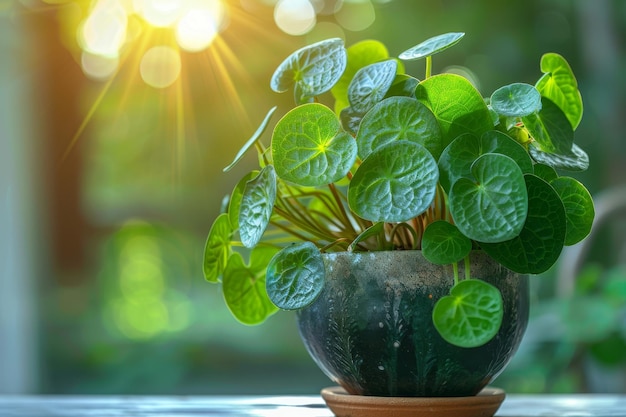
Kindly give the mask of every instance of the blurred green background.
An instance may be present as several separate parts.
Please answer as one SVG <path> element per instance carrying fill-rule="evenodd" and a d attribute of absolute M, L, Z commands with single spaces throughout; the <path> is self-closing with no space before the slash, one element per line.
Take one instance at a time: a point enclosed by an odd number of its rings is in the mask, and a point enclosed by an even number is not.
<path fill-rule="evenodd" d="M 385 42 L 392 56 L 429 37 L 449 31 L 467 32 L 460 44 L 434 59 L 434 72 L 459 71 L 471 77 L 486 97 L 499 86 L 518 81 L 534 84 L 541 74 L 538 61 L 545 51 L 564 54 L 577 76 L 586 110 L 575 140 L 590 154 L 591 170 L 573 175 L 584 182 L 598 201 L 598 224 L 589 240 L 564 252 L 557 267 L 532 280 L 532 320 L 523 344 L 513 362 L 494 384 L 512 392 L 626 392 L 626 217 L 624 116 L 626 112 L 626 2 L 622 0 L 528 0 L 524 1 L 410 0 L 201 0 L 191 3 L 212 14 L 214 32 L 206 32 L 206 21 L 189 34 L 174 25 L 175 8 L 169 0 L 0 0 L 0 278 L 0 392 L 86 394 L 314 394 L 331 383 L 315 366 L 299 341 L 293 314 L 281 312 L 259 327 L 247 327 L 234 321 L 221 298 L 220 287 L 204 283 L 201 266 L 204 241 L 224 197 L 255 160 L 247 159 L 227 175 L 222 172 L 274 102 L 284 113 L 293 97 L 270 92 L 269 79 L 275 67 L 292 51 L 314 40 L 342 36 L 348 45 L 369 37 Z M 423 62 L 406 65 L 415 75 L 423 73 Z"/>

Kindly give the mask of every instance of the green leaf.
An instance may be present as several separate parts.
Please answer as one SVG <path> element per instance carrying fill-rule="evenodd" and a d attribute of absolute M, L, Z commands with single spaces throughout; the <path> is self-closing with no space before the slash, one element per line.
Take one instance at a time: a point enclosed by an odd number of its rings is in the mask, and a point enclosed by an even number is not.
<path fill-rule="evenodd" d="M 472 242 L 453 225 L 446 221 L 440 220 L 429 224 L 425 230 L 422 239 L 422 255 L 429 261 L 435 264 L 445 265 L 454 263 L 459 261 L 469 254 L 472 248 Z"/>
<path fill-rule="evenodd" d="M 406 221 L 424 212 L 431 204 L 435 195 L 438 177 L 438 169 L 435 161 L 431 154 L 421 145 L 406 141 L 395 141 L 379 148 L 363 161 L 351 180 L 348 192 L 348 200 L 350 208 L 358 215 L 365 219 L 373 221 L 396 222 Z"/>
<path fill-rule="evenodd" d="M 523 228 L 528 208 L 527 192 L 523 174 L 518 165 L 509 157 L 498 154 L 485 154 L 478 158 L 471 167 L 471 172 L 475 179 L 461 178 L 454 183 L 449 196 L 450 210 L 455 223 L 461 232 L 471 239 L 482 242 L 501 242 L 517 236 Z"/>
<path fill-rule="evenodd" d="M 589 165 L 589 159 L 587 154 L 579 147 L 575 144 L 572 145 L 571 155 L 559 155 L 542 151 L 531 144 L 529 147 L 529 153 L 536 162 L 555 168 L 574 171 L 583 171 L 587 169 Z"/>
<path fill-rule="evenodd" d="M 375 237 L 384 236 L 384 222 L 377 222 L 368 228 L 358 235 L 356 239 L 349 245 L 348 250 L 354 252 L 358 251 L 359 247 L 358 245 L 362 242 L 370 238 Z"/>
<path fill-rule="evenodd" d="M 446 147 L 439 159 L 438 163 L 440 174 L 440 184 L 445 191 L 449 193 L 452 186 L 458 179 L 463 178 L 472 179 L 471 174 L 471 167 L 474 162 L 481 154 L 480 140 L 475 135 L 467 133 L 459 136 Z"/>
<path fill-rule="evenodd" d="M 525 274 L 538 274 L 546 271 L 557 261 L 563 247 L 566 230 L 565 210 L 559 196 L 551 185 L 534 175 L 526 174 L 525 179 L 528 192 L 529 208 L 527 218 L 524 227 L 518 236 L 508 241 L 500 243 L 480 243 L 481 247 L 487 254 L 512 271 Z"/>
<path fill-rule="evenodd" d="M 245 265 L 240 253 L 233 253 L 229 260 L 224 272 L 223 283 L 223 295 L 229 309 L 235 318 L 244 324 L 253 325 L 261 323 L 278 310 L 268 297 L 265 286 L 265 274 L 266 268 L 273 255 L 277 252 L 277 248 L 267 247 L 256 247 L 250 252 L 250 266 Z"/>
<path fill-rule="evenodd" d="M 261 171 L 257 177 L 249 181 L 246 185 L 242 197 L 239 214 L 239 232 L 241 240 L 244 246 L 250 248 L 254 247 L 260 240 L 268 225 L 273 209 L 276 196 L 276 175 L 273 166 L 268 165 Z"/>
<path fill-rule="evenodd" d="M 231 248 L 230 239 L 232 234 L 232 230 L 228 215 L 222 212 L 215 220 L 209 232 L 205 246 L 203 260 L 203 270 L 204 276 L 207 281 L 215 283 L 219 282 L 227 263 L 229 257 L 231 253 Z"/>
<path fill-rule="evenodd" d="M 323 260 L 321 254 L 314 244 L 310 242 L 297 243 L 283 249 L 274 256 L 267 267 L 266 286 L 268 295 L 274 304 L 280 308 L 287 310 L 295 310 L 305 307 L 313 302 L 323 288 L 325 279 L 325 272 Z"/>
<path fill-rule="evenodd" d="M 353 138 L 341 129 L 340 123 L 336 115 L 326 106 L 316 103 L 312 103 L 296 107 L 286 114 L 276 125 L 272 139 L 272 156 L 277 174 L 281 179 L 305 186 L 315 186 L 324 185 L 337 181 L 346 175 L 354 163 L 357 152 L 357 147 Z"/>
<path fill-rule="evenodd" d="M 524 148 L 516 141 L 506 134 L 501 132 L 492 130 L 484 133 L 480 139 L 471 134 L 465 134 L 458 137 L 446 148 L 439 159 L 438 165 L 440 170 L 440 182 L 445 191 L 449 193 L 451 186 L 460 178 L 471 178 L 471 166 L 478 157 L 487 153 L 495 153 L 508 156 L 514 160 L 519 166 L 523 173 L 533 173 L 533 168 L 532 161 Z"/>
<path fill-rule="evenodd" d="M 464 35 L 464 33 L 458 33 L 452 32 L 433 37 L 426 40 L 421 43 L 406 50 L 399 55 L 399 58 L 403 60 L 415 60 L 436 54 L 458 43 Z"/>
<path fill-rule="evenodd" d="M 544 152 L 551 153 L 559 155 L 568 156 L 572 154 L 572 148 L 574 137 L 574 133 L 570 124 L 565 115 L 557 105 L 549 99 L 542 97 L 542 108 L 540 112 L 529 115 L 521 118 L 525 128 L 534 140 L 533 146 Z"/>
<path fill-rule="evenodd" d="M 281 63 L 272 76 L 270 84 L 273 91 L 284 92 L 293 86 L 297 105 L 301 104 L 318 95 L 330 90 L 341 77 L 346 67 L 347 55 L 342 38 L 334 38 L 321 41 L 304 47 L 294 52 Z"/>
<path fill-rule="evenodd" d="M 567 177 L 563 177 L 552 180 L 550 184 L 556 191 L 562 200 L 565 210 L 567 228 L 565 238 L 565 245 L 572 245 L 578 243 L 590 233 L 594 218 L 595 212 L 592 198 L 588 190 L 579 182 L 573 178 Z"/>
<path fill-rule="evenodd" d="M 349 106 L 348 93 L 348 88 L 352 79 L 358 70 L 370 64 L 387 59 L 389 56 L 386 46 L 381 42 L 373 40 L 365 40 L 352 45 L 347 50 L 347 64 L 345 72 L 339 80 L 331 90 L 333 96 L 335 100 L 335 105 L 334 110 L 336 114 L 340 114 L 341 110 Z"/>
<path fill-rule="evenodd" d="M 491 153 L 495 153 L 508 156 L 514 160 L 520 168 L 524 174 L 529 173 L 533 173 L 533 162 L 528 153 L 522 145 L 510 136 L 502 132 L 494 130 L 490 130 L 481 136 L 481 154 Z"/>
<path fill-rule="evenodd" d="M 239 217 L 241 201 L 244 193 L 245 188 L 247 183 L 259 174 L 259 171 L 251 171 L 242 178 L 237 184 L 233 190 L 230 197 L 228 204 L 228 214 L 231 224 L 232 230 L 237 230 L 239 227 Z"/>
<path fill-rule="evenodd" d="M 503 316 L 503 307 L 502 296 L 496 287 L 486 282 L 475 279 L 460 281 L 452 288 L 449 296 L 442 297 L 435 305 L 432 316 L 435 327 L 444 340 L 454 345 L 467 348 L 482 346 L 491 340 L 499 331 Z"/>
<path fill-rule="evenodd" d="M 533 173 L 540 178 L 549 183 L 559 177 L 558 173 L 556 171 L 553 167 L 539 163 L 536 163 L 534 167 Z"/>
<path fill-rule="evenodd" d="M 348 91 L 348 96 L 350 104 L 354 111 L 360 113 L 365 113 L 374 105 L 382 100 L 387 92 L 396 76 L 397 64 L 396 60 L 387 60 L 379 62 L 363 67 L 356 73 L 349 86 Z"/>
<path fill-rule="evenodd" d="M 438 120 L 445 139 L 445 146 L 461 134 L 472 133 L 479 137 L 485 132 L 493 129 L 493 123 L 490 112 L 481 95 L 471 83 L 464 77 L 454 74 L 440 74 L 431 77 L 419 83 L 415 92 L 416 98 L 431 109 Z"/>
<path fill-rule="evenodd" d="M 437 159 L 444 148 L 443 141 L 437 120 L 428 108 L 416 100 L 408 97 L 390 97 L 375 105 L 363 118 L 356 138 L 359 156 L 363 159 L 367 158 L 372 152 L 384 145 L 401 140 L 407 140 L 422 145 Z"/>
<path fill-rule="evenodd" d="M 535 87 L 524 83 L 515 83 L 497 89 L 492 95 L 490 99 L 490 103 L 494 111 L 501 115 L 509 117 L 522 117 L 539 111 L 542 107 L 540 94 Z"/>
<path fill-rule="evenodd" d="M 271 117 L 277 108 L 275 105 L 267 114 L 262 122 L 255 132 L 239 151 L 232 162 L 228 166 L 223 169 L 223 173 L 229 171 L 239 162 L 250 147 L 254 145 L 266 129 Z"/>
<path fill-rule="evenodd" d="M 542 56 L 540 65 L 541 70 L 544 74 L 536 84 L 536 88 L 543 96 L 548 98 L 555 103 L 565 114 L 571 125 L 572 129 L 576 129 L 582 118 L 583 112 L 583 104 L 581 95 L 578 89 L 577 81 L 568 63 L 561 55 L 554 53 L 547 53 Z"/>
<path fill-rule="evenodd" d="M 397 74 L 391 86 L 387 92 L 385 98 L 396 96 L 403 96 L 408 97 L 415 98 L 415 89 L 419 83 L 419 80 L 409 75 L 403 74 Z"/>
<path fill-rule="evenodd" d="M 341 110 L 340 115 L 341 124 L 344 129 L 352 135 L 356 136 L 360 126 L 364 114 L 359 112 L 354 111 L 351 107 L 346 107 Z"/>

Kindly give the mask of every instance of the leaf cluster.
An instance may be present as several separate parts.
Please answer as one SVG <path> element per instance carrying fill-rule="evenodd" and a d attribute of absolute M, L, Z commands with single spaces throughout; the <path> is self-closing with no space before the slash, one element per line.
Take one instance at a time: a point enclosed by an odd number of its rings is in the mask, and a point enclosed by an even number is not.
<path fill-rule="evenodd" d="M 296 106 L 274 123 L 269 146 L 261 141 L 276 109 L 272 109 L 226 170 L 230 169 L 249 149 L 256 148 L 260 169 L 244 176 L 232 192 L 226 212 L 217 217 L 208 235 L 204 259 L 204 275 L 209 282 L 222 282 L 226 302 L 240 321 L 255 325 L 279 309 L 300 309 L 317 298 L 325 280 L 321 253 L 335 251 L 420 250 L 432 263 L 457 265 L 473 250 L 482 250 L 511 271 L 527 274 L 543 273 L 556 262 L 564 245 L 576 244 L 589 233 L 594 215 L 592 196 L 579 181 L 558 172 L 587 169 L 589 161 L 584 151 L 574 143 L 574 132 L 582 117 L 583 106 L 576 79 L 566 59 L 552 52 L 541 57 L 541 75 L 535 84 L 515 83 L 499 88 L 486 98 L 467 79 L 455 74 L 431 74 L 432 56 L 460 42 L 464 33 L 448 33 L 427 40 L 391 58 L 383 43 L 365 40 L 346 49 L 341 39 L 330 39 L 304 47 L 283 60 L 269 83 L 275 92 L 293 91 Z M 498 291 L 486 290 L 482 281 L 455 277 L 455 288 L 438 305 L 432 318 L 441 335 L 455 345 L 472 346 L 487 342 L 497 331 L 502 308 Z M 405 73 L 403 61 L 425 59 L 427 68 L 422 80 Z M 484 322 L 466 328 L 454 325 L 476 310 L 486 317 Z M 320 96 L 331 94 L 335 101 L 333 109 L 321 103 Z M 249 248 L 249 263 L 244 263 L 239 247 Z"/>

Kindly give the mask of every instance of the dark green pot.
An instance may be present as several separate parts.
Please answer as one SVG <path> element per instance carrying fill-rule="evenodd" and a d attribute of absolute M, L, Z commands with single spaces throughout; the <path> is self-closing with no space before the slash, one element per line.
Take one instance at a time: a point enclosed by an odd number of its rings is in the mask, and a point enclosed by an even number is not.
<path fill-rule="evenodd" d="M 343 252 L 324 255 L 326 274 L 326 284 L 321 294 L 312 305 L 298 312 L 298 326 L 305 346 L 317 364 L 328 377 L 352 394 L 384 396 L 418 396 L 422 397 L 475 395 L 500 373 L 518 348 L 528 321 L 529 293 L 527 276 L 512 273 L 481 252 L 473 252 L 470 256 L 472 278 L 480 278 L 498 287 L 502 293 L 504 304 L 504 316 L 500 331 L 488 344 L 474 348 L 459 348 L 444 341 L 434 327 L 431 316 L 434 305 L 438 299 L 448 294 L 453 283 L 452 267 L 433 265 L 423 258 L 420 251 L 391 251 L 355 253 Z M 463 264 L 459 263 L 460 277 L 464 276 Z"/>

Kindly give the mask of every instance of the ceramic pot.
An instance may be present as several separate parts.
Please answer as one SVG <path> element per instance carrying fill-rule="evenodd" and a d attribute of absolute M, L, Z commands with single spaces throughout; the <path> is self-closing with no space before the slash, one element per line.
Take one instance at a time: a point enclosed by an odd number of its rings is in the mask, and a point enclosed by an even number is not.
<path fill-rule="evenodd" d="M 321 294 L 312 305 L 299 311 L 297 316 L 299 331 L 307 349 L 317 364 L 328 377 L 351 394 L 396 397 L 443 397 L 476 395 L 500 373 L 518 348 L 528 321 L 529 298 L 528 277 L 507 270 L 482 252 L 472 252 L 470 256 L 470 269 L 472 278 L 478 278 L 497 286 L 502 294 L 504 306 L 503 322 L 498 334 L 487 344 L 474 348 L 463 348 L 452 345 L 442 339 L 432 323 L 432 310 L 437 300 L 448 294 L 453 283 L 453 267 L 431 264 L 423 258 L 420 251 L 358 252 L 344 252 L 325 254 L 326 284 Z M 464 269 L 462 261 L 459 265 L 459 275 L 464 277 Z"/>

